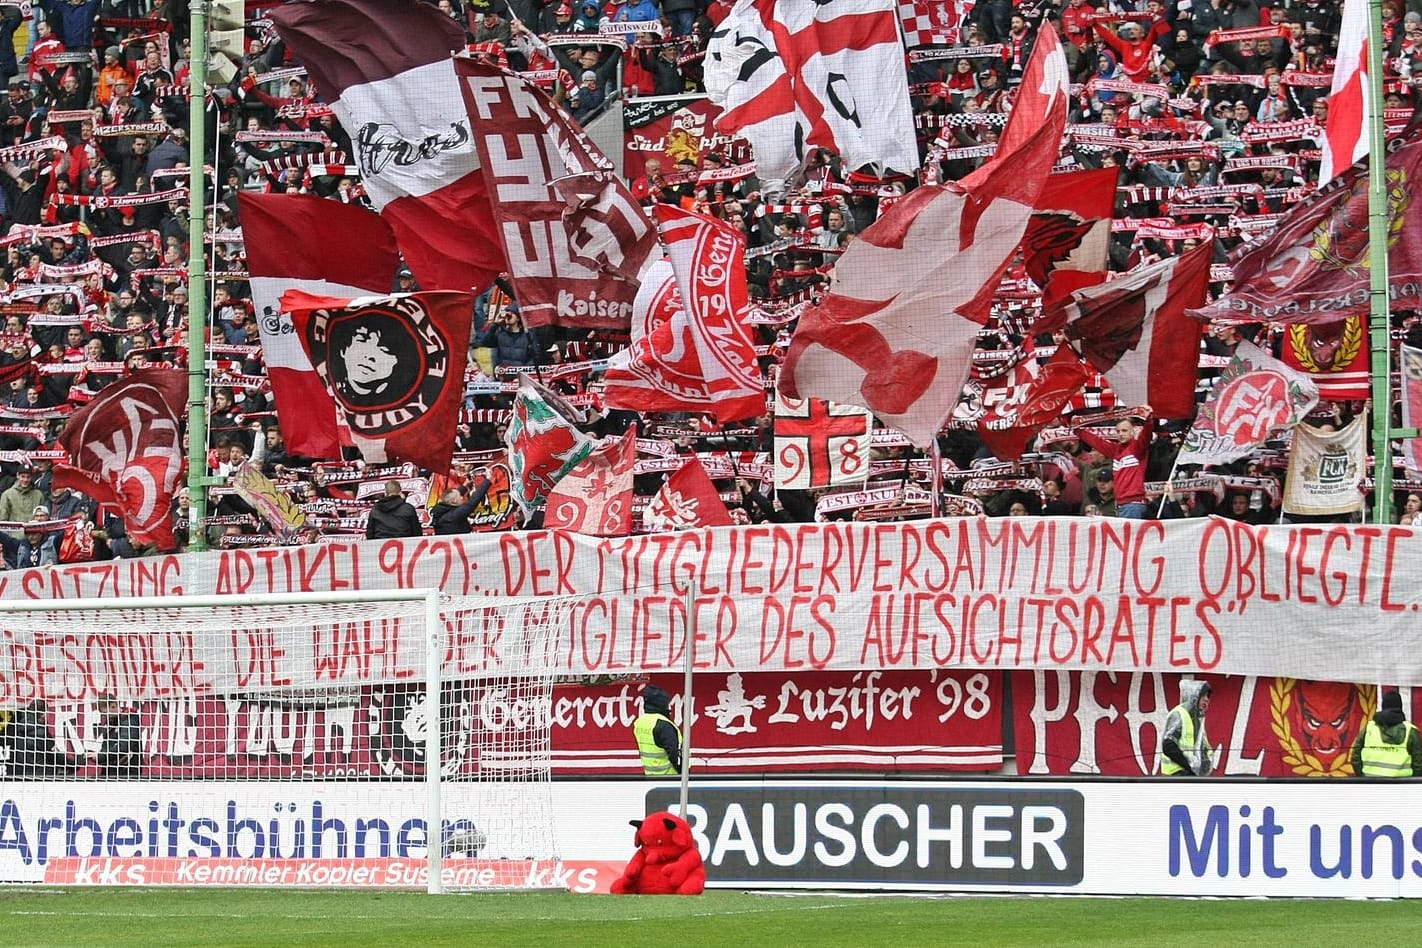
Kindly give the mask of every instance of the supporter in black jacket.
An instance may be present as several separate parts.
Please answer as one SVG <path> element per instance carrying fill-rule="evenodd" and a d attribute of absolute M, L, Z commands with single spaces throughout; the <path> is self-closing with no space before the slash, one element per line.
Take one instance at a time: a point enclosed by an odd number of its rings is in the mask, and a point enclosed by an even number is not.
<path fill-rule="evenodd" d="M 371 509 L 367 524 L 366 539 L 385 539 L 422 536 L 423 529 L 414 507 L 405 501 L 399 480 L 391 480 L 386 483 L 385 494 Z"/>
<path fill-rule="evenodd" d="M 461 503 L 463 496 L 458 489 L 451 489 L 445 492 L 441 502 L 430 509 L 433 530 L 436 535 L 460 535 L 472 533 L 472 527 L 468 518 L 485 498 L 490 488 L 491 482 L 486 478 L 481 478 L 482 483 Z"/>

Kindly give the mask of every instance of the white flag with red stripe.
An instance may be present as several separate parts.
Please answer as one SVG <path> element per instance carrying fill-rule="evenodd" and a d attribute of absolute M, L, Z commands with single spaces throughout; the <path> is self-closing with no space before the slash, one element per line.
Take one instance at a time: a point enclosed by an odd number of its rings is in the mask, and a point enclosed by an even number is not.
<path fill-rule="evenodd" d="M 562 529 L 593 536 L 625 536 L 631 532 L 632 518 L 633 475 L 636 457 L 636 428 L 632 427 L 623 437 L 607 439 L 579 462 L 555 486 L 547 497 L 543 526 L 547 529 Z"/>
<path fill-rule="evenodd" d="M 782 396 L 777 401 L 774 419 L 775 431 L 775 488 L 780 489 L 814 489 L 847 484 L 861 484 L 868 478 L 871 447 L 872 415 L 857 406 L 837 404 L 814 398 L 796 399 Z"/>
<path fill-rule="evenodd" d="M 506 268 L 471 126 L 450 53 L 464 49 L 465 34 L 455 21 L 431 5 L 403 0 L 318 0 L 273 7 L 268 13 L 287 48 L 302 62 L 315 86 L 349 134 L 367 196 L 393 229 L 411 268 L 423 288 L 481 292 Z"/>
<path fill-rule="evenodd" d="M 919 446 L 928 446 L 950 416 L 965 383 L 979 330 L 985 321 L 1001 275 L 1013 257 L 1062 141 L 1068 96 L 1068 70 L 1054 30 L 1042 30 L 995 157 L 964 180 L 915 189 L 854 240 L 835 266 L 832 290 L 800 319 L 780 380 L 780 391 L 794 398 L 811 396 L 867 407 L 887 425 L 900 429 Z"/>
<path fill-rule="evenodd" d="M 1193 417 L 1196 407 L 1194 392 L 1198 376 L 1199 346 L 1204 324 L 1186 312 L 1205 301 L 1214 242 L 1206 242 L 1188 253 L 1138 269 L 1109 282 L 1077 291 L 1068 301 L 1045 311 L 1037 330 L 1064 328 L 1069 340 L 1088 365 L 1103 373 L 1118 396 L 1128 405 L 1149 405 L 1158 416 L 1169 418 Z"/>
<path fill-rule="evenodd" d="M 715 123 L 720 130 L 750 140 L 761 177 L 782 180 L 795 172 L 813 148 L 826 147 L 841 156 L 849 169 L 871 166 L 911 174 L 919 163 L 895 0 L 740 0 L 713 33 L 704 62 L 705 87 L 712 100 L 724 110 Z"/>
<path fill-rule="evenodd" d="M 1318 183 L 1320 187 L 1370 152 L 1369 114 L 1372 91 L 1368 72 L 1370 0 L 1346 0 L 1330 92 Z"/>
<path fill-rule="evenodd" d="M 377 215 L 358 206 L 304 195 L 267 195 L 242 192 L 238 197 L 251 287 L 265 365 L 278 410 L 278 422 L 285 444 L 293 454 L 315 458 L 339 459 L 341 445 L 351 442 L 339 434 L 336 407 L 329 390 L 313 367 L 288 314 L 281 311 L 280 296 L 291 289 L 319 296 L 350 298 L 389 293 L 400 266 L 392 229 Z"/>

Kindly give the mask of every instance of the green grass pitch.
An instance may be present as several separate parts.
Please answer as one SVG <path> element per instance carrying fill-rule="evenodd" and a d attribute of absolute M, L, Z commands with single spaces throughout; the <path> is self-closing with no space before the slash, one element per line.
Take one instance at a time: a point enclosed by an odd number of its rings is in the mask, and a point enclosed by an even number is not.
<path fill-rule="evenodd" d="M 1422 907 L 1407 902 L 1057 898 L 918 898 L 759 894 L 719 891 L 695 898 L 620 897 L 556 894 L 477 894 L 434 897 L 421 894 L 332 891 L 0 888 L 0 946 L 189 946 L 234 945 L 330 946 L 451 945 L 508 946 L 757 946 L 1070 945 L 1282 945 L 1372 943 L 1382 939 L 1394 944 L 1422 944 Z"/>

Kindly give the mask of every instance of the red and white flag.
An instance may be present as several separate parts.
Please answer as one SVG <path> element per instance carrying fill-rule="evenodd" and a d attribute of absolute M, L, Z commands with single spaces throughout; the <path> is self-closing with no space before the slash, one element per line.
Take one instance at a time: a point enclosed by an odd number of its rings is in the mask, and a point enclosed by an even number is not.
<path fill-rule="evenodd" d="M 872 414 L 857 406 L 837 404 L 814 398 L 796 399 L 783 396 L 777 399 L 774 420 L 774 475 L 776 488 L 803 490 L 849 484 L 861 484 L 868 478 L 872 432 Z"/>
<path fill-rule="evenodd" d="M 277 419 L 285 444 L 293 454 L 312 458 L 339 459 L 341 442 L 335 404 L 296 334 L 289 315 L 281 310 L 280 297 L 289 290 L 302 290 L 316 295 L 349 298 L 390 292 L 400 265 L 393 232 L 383 219 L 360 206 L 303 195 L 271 195 L 242 192 L 238 197 L 252 294 L 266 368 L 278 410 Z"/>
<path fill-rule="evenodd" d="M 905 173 L 915 173 L 919 163 L 895 0 L 740 0 L 712 34 L 704 62 L 704 85 L 711 99 L 723 109 L 716 128 L 750 140 L 761 178 L 785 179 L 799 169 L 810 150 L 823 146 L 840 155 L 851 171 L 867 166 Z"/>
<path fill-rule="evenodd" d="M 1041 429 L 1058 421 L 1073 397 L 1084 388 L 1091 374 L 1079 356 L 1068 346 L 1060 346 L 1044 364 L 1039 365 L 1035 357 L 1025 359 L 1014 368 L 1015 384 L 1008 386 L 1008 397 L 992 403 L 978 422 L 978 432 L 985 444 L 995 457 L 1004 460 L 1017 460 L 1026 449 L 1027 444 Z"/>
<path fill-rule="evenodd" d="M 1319 389 L 1309 377 L 1290 368 L 1246 340 L 1237 346 L 1231 361 L 1200 410 L 1177 457 L 1177 464 L 1223 464 L 1245 456 L 1267 439 L 1273 432 L 1292 427 L 1302 421 L 1319 401 Z"/>
<path fill-rule="evenodd" d="M 582 421 L 581 413 L 555 393 L 525 375 L 521 378 L 505 437 L 508 451 L 513 497 L 527 516 L 543 505 L 556 484 L 595 449 L 594 440 L 574 426 Z"/>
<path fill-rule="evenodd" d="M 70 454 L 70 462 L 54 464 L 53 486 L 69 488 L 119 510 L 134 544 L 156 544 L 160 550 L 172 550 L 176 544 L 173 529 L 172 501 L 183 474 L 184 452 L 182 434 L 188 388 L 187 373 L 164 367 L 144 368 L 109 386 L 71 417 L 57 442 Z"/>
<path fill-rule="evenodd" d="M 628 535 L 632 528 L 633 475 L 636 457 L 636 428 L 632 427 L 622 438 L 608 438 L 560 479 L 547 498 L 543 526 L 548 529 L 562 529 L 587 535 L 607 537 Z"/>
<path fill-rule="evenodd" d="M 605 403 L 610 407 L 639 411 L 711 411 L 722 424 L 758 416 L 765 412 L 765 392 L 749 325 L 749 303 L 742 236 L 722 222 L 668 205 L 657 205 L 656 213 L 669 258 L 649 268 L 636 304 L 632 345 L 616 358 L 606 374 Z"/>
<path fill-rule="evenodd" d="M 695 455 L 690 455 L 686 461 L 667 481 L 653 498 L 643 513 L 644 528 L 648 532 L 660 532 L 732 525 L 732 520 L 723 501 L 700 461 Z"/>
<path fill-rule="evenodd" d="M 1288 325 L 1281 339 L 1281 358 L 1286 367 L 1305 375 L 1315 384 L 1321 397 L 1333 401 L 1367 400 L 1371 395 L 1370 328 L 1367 317 L 1359 315 L 1323 324 L 1296 323 Z"/>
<path fill-rule="evenodd" d="M 538 88 L 518 76 L 479 60 L 458 60 L 455 67 L 473 125 L 474 139 L 524 321 L 529 327 L 549 326 L 627 328 L 640 272 L 656 243 L 655 228 L 611 163 L 580 128 Z"/>
<path fill-rule="evenodd" d="M 1402 419 L 1402 426 L 1412 428 L 1422 425 L 1422 350 L 1403 344 L 1400 348 L 1400 388 Z M 1414 478 L 1422 477 L 1422 438 L 1409 438 L 1404 440 L 1404 459 L 1408 476 Z"/>
<path fill-rule="evenodd" d="M 979 329 L 985 322 L 1000 278 L 1016 251 L 1062 141 L 1068 96 L 1068 70 L 1054 30 L 1041 31 L 995 157 L 962 181 L 916 188 L 858 236 L 836 264 L 832 290 L 800 319 L 780 380 L 780 391 L 792 397 L 813 396 L 869 408 L 881 421 L 904 432 L 916 445 L 928 446 L 952 412 L 966 380 Z"/>
<path fill-rule="evenodd" d="M 411 0 L 318 0 L 272 7 L 268 13 L 286 47 L 306 68 L 313 84 L 349 133 L 365 192 L 393 230 L 408 263 L 422 288 L 480 292 L 507 269 L 471 126 L 451 53 L 464 49 L 465 34 L 458 24 L 433 6 Z"/>
<path fill-rule="evenodd" d="M 959 41 L 961 25 L 965 16 L 974 7 L 974 0 L 898 0 L 899 15 L 904 34 L 904 44 L 908 49 L 926 45 L 953 45 Z"/>
<path fill-rule="evenodd" d="M 337 414 L 366 463 L 408 460 L 437 473 L 449 472 L 463 395 L 473 301 L 470 293 L 431 292 L 351 299 L 316 295 L 293 289 L 283 294 L 280 307 L 291 314 L 295 333 L 335 403 Z"/>
<path fill-rule="evenodd" d="M 1109 282 L 1075 292 L 1066 302 L 1045 310 L 1039 328 L 1064 328 L 1068 338 L 1088 365 L 1105 375 L 1113 390 L 1127 405 L 1149 405 L 1157 416 L 1168 418 L 1192 418 L 1196 409 L 1194 393 L 1198 374 L 1199 347 L 1204 325 L 1186 312 L 1205 301 L 1214 243 L 1207 242 L 1183 255 L 1138 269 Z"/>
<path fill-rule="evenodd" d="M 1345 0 L 1329 98 L 1318 184 L 1322 186 L 1368 153 L 1370 148 L 1369 115 L 1372 92 L 1369 74 L 1369 23 L 1371 3 L 1367 0 Z"/>
<path fill-rule="evenodd" d="M 1023 261 L 1027 274 L 1043 292 L 1043 306 L 1064 298 L 1079 289 L 1105 281 L 1118 174 L 1114 167 L 1094 170 L 1053 174 L 1047 180 L 1022 238 Z"/>

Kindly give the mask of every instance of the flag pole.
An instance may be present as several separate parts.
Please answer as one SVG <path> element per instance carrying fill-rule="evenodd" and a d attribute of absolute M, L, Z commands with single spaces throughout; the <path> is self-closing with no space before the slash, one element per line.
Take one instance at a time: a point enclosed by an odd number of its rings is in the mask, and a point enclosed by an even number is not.
<path fill-rule="evenodd" d="M 1173 493 L 1173 482 L 1177 472 L 1178 466 L 1178 451 L 1176 457 L 1172 464 L 1157 510 L 1156 519 L 1160 519 L 1165 505 Z"/>
<path fill-rule="evenodd" d="M 190 6 L 189 163 L 189 229 L 187 340 L 188 362 L 188 485 L 190 496 L 190 518 L 189 549 L 200 552 L 206 549 L 206 538 L 203 527 L 207 514 L 207 488 L 206 345 L 207 318 L 206 245 L 207 228 L 205 163 L 206 141 L 206 109 L 208 66 L 208 0 L 194 0 Z"/>
<path fill-rule="evenodd" d="M 1391 389 L 1391 349 L 1388 252 L 1389 224 L 1386 171 L 1386 145 L 1383 90 L 1383 51 L 1381 16 L 1382 0 L 1368 0 L 1368 60 L 1367 67 L 1370 96 L 1368 105 L 1369 153 L 1369 236 L 1371 387 L 1373 419 L 1374 490 L 1373 519 L 1376 524 L 1390 523 L 1392 518 Z"/>

